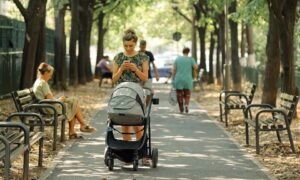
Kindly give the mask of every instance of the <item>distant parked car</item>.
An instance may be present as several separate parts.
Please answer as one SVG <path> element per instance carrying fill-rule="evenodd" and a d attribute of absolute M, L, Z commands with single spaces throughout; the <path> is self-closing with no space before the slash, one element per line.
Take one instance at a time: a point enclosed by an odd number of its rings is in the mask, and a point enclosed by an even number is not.
<path fill-rule="evenodd" d="M 173 64 L 177 55 L 173 53 L 167 52 L 166 53 L 157 55 L 155 57 L 155 63 L 157 67 L 158 71 L 160 77 L 169 77 L 170 74 L 172 70 Z M 154 74 L 153 71 L 152 74 Z"/>

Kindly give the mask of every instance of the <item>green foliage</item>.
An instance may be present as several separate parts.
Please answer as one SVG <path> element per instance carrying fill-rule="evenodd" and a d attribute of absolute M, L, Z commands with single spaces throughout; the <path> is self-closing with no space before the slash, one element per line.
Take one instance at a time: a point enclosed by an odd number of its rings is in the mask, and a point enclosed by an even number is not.
<path fill-rule="evenodd" d="M 237 12 L 235 13 L 230 14 L 230 18 L 235 21 L 240 22 L 244 22 L 252 24 L 258 25 L 263 21 L 268 21 L 268 10 L 266 1 L 260 0 L 241 0 L 243 1 L 239 1 Z"/>
<path fill-rule="evenodd" d="M 254 37 L 253 38 L 254 47 L 256 59 L 257 62 L 259 62 L 259 69 L 264 69 L 267 56 L 266 55 L 267 34 L 268 32 L 268 23 L 266 22 L 264 23 L 262 23 L 258 26 L 253 26 Z"/>
<path fill-rule="evenodd" d="M 176 30 L 182 33 L 183 37 L 182 41 L 189 40 L 191 35 L 191 24 L 184 19 L 173 10 L 169 1 L 150 0 L 146 1 L 137 1 L 132 0 L 125 3 L 122 2 L 116 9 L 107 16 L 109 20 L 108 31 L 105 38 L 105 45 L 106 49 L 114 51 L 122 46 L 121 39 L 124 31 L 128 28 L 133 28 L 137 34 L 140 39 L 148 39 L 158 38 L 161 42 L 168 43 L 175 43 L 172 39 L 172 35 Z M 187 10 L 184 8 L 183 11 L 189 15 Z M 186 7 L 185 5 L 181 7 Z"/>
<path fill-rule="evenodd" d="M 58 10 L 63 8 L 65 5 L 69 3 L 69 0 L 52 0 L 52 5 L 55 11 L 56 14 Z"/>

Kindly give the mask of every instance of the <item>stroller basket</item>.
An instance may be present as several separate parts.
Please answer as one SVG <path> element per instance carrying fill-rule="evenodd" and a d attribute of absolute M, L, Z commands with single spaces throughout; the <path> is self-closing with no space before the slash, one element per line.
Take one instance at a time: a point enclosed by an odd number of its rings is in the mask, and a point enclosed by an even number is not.
<path fill-rule="evenodd" d="M 144 111 L 144 101 L 145 101 L 143 88 L 138 84 L 137 83 L 129 82 L 125 82 L 121 83 L 114 89 L 108 104 L 108 117 L 110 121 L 114 124 L 121 125 L 139 125 L 143 124 L 145 112 Z"/>

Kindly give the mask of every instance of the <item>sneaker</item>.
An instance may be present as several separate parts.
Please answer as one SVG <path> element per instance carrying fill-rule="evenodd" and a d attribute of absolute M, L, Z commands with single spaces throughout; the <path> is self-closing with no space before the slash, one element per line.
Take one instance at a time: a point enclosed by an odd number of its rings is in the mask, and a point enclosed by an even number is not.
<path fill-rule="evenodd" d="M 89 127 L 88 125 L 84 127 L 81 127 L 80 130 L 82 132 L 86 132 L 91 133 L 96 131 L 96 129 L 92 127 Z"/>
<path fill-rule="evenodd" d="M 186 104 L 185 108 L 185 112 L 188 113 L 189 112 L 188 107 Z"/>

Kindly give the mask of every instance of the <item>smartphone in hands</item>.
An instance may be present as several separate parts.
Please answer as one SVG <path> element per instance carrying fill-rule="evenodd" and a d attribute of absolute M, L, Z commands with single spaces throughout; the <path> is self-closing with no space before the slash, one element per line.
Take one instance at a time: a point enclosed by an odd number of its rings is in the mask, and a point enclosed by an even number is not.
<path fill-rule="evenodd" d="M 123 67 L 126 69 L 128 69 L 128 67 L 130 63 L 130 61 L 128 60 L 124 60 L 123 63 Z"/>

